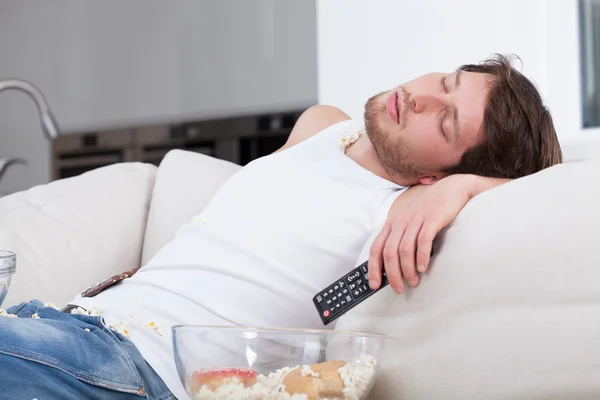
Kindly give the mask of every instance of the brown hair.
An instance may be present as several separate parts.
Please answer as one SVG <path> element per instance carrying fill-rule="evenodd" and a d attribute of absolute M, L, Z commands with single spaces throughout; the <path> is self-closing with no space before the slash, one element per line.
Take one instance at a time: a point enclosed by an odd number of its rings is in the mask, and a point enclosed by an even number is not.
<path fill-rule="evenodd" d="M 492 75 L 490 90 L 483 120 L 484 142 L 464 152 L 459 164 L 447 172 L 455 173 L 467 173 L 500 178 L 517 178 L 525 176 L 562 162 L 562 153 L 555 131 L 552 118 L 533 83 L 522 74 L 511 66 L 511 60 L 502 54 L 484 61 L 480 64 L 471 64 L 460 66 L 459 70 L 469 72 L 484 73 Z"/>

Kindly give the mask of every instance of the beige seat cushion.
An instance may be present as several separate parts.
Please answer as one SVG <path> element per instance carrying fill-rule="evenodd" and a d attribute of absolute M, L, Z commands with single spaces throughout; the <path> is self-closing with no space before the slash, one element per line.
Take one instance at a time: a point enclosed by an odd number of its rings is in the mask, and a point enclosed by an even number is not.
<path fill-rule="evenodd" d="M 180 150 L 174 150 L 169 152 L 161 162 L 156 178 L 145 236 L 142 258 L 142 265 L 151 259 L 158 250 L 172 240 L 178 228 L 188 222 L 203 209 L 216 191 L 227 179 L 241 167 L 233 163 L 193 152 Z"/>
<path fill-rule="evenodd" d="M 599 399 L 600 393 L 600 161 L 588 161 L 558 166 L 489 191 L 473 199 L 439 239 L 432 267 L 418 287 L 398 297 L 389 287 L 370 298 L 340 319 L 336 329 L 380 332 L 390 336 L 383 359 L 383 372 L 371 398 L 378 399 Z"/>
<path fill-rule="evenodd" d="M 154 165 L 135 163 L 124 163 L 101 168 L 79 176 L 54 182 L 4 197 L 0 201 L 0 249 L 11 250 L 17 254 L 17 270 L 3 307 L 23 301 L 37 299 L 62 305 L 71 300 L 74 295 L 87 287 L 108 277 L 139 266 L 143 236 L 156 169 Z"/>

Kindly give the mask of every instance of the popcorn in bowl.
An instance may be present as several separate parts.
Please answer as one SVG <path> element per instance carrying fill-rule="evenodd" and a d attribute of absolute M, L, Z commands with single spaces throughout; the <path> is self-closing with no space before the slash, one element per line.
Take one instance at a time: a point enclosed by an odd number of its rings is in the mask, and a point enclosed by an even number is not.
<path fill-rule="evenodd" d="M 196 370 L 185 386 L 192 400 L 220 400 L 231 399 L 258 400 L 262 399 L 271 400 L 360 400 L 365 399 L 374 382 L 376 374 L 375 368 L 376 362 L 374 358 L 369 356 L 363 356 L 358 363 L 349 363 L 339 360 L 326 361 L 318 364 L 297 366 L 292 368 L 286 367 L 277 370 L 267 375 L 259 375 L 256 370 L 243 368 L 215 369 Z"/>
<path fill-rule="evenodd" d="M 226 399 L 271 400 L 366 400 L 378 376 L 378 364 L 376 360 L 383 344 L 384 336 L 349 332 L 308 330 L 264 329 L 260 328 L 226 327 L 179 326 L 172 329 L 176 364 L 180 378 L 191 400 L 221 400 Z"/>

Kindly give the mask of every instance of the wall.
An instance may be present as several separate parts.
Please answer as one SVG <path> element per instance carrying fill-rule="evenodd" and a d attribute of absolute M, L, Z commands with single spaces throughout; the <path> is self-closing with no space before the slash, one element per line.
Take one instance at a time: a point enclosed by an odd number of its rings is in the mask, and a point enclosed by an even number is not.
<path fill-rule="evenodd" d="M 515 53 L 523 60 L 521 71 L 535 82 L 553 114 L 558 134 L 568 159 L 577 159 L 599 154 L 587 141 L 600 137 L 600 132 L 595 136 L 581 129 L 581 113 L 577 8 L 577 0 L 459 0 L 447 1 L 425 0 L 371 0 L 367 2 L 345 2 L 343 8 L 338 1 L 320 0 L 317 2 L 319 103 L 338 105 L 354 118 L 362 118 L 364 100 L 374 94 L 428 72 L 452 70 L 464 63 L 475 63 L 495 53 Z"/>
<path fill-rule="evenodd" d="M 281 2 L 274 0 L 202 0 L 180 0 L 173 2 L 158 0 L 102 0 L 55 0 L 51 2 L 32 0 L 0 0 L 0 79 L 15 77 L 31 81 L 44 93 L 63 131 L 68 132 L 126 125 L 244 114 L 307 107 L 317 102 L 316 36 L 315 1 Z M 33 103 L 24 94 L 3 91 L 0 95 L 0 157 L 5 155 L 24 157 L 31 163 L 28 167 L 14 166 L 0 183 L 0 193 L 20 190 L 49 180 L 50 144 L 43 139 Z"/>

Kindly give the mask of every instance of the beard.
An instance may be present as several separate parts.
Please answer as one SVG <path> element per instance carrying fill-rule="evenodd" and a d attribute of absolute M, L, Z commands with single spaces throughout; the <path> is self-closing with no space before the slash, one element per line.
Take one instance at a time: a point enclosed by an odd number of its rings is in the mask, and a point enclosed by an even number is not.
<path fill-rule="evenodd" d="M 364 119 L 366 132 L 374 148 L 376 154 L 382 165 L 391 177 L 398 177 L 415 179 L 425 175 L 425 170 L 419 166 L 410 161 L 410 155 L 411 151 L 410 146 L 403 137 L 404 132 L 407 124 L 405 111 L 400 117 L 400 125 L 397 132 L 384 128 L 382 119 L 387 117 L 387 102 L 383 102 L 383 106 L 376 101 L 386 92 L 382 92 L 370 98 L 365 105 Z M 407 102 L 411 95 L 402 87 L 403 101 Z M 408 105 L 404 104 L 403 111 L 408 109 Z"/>

